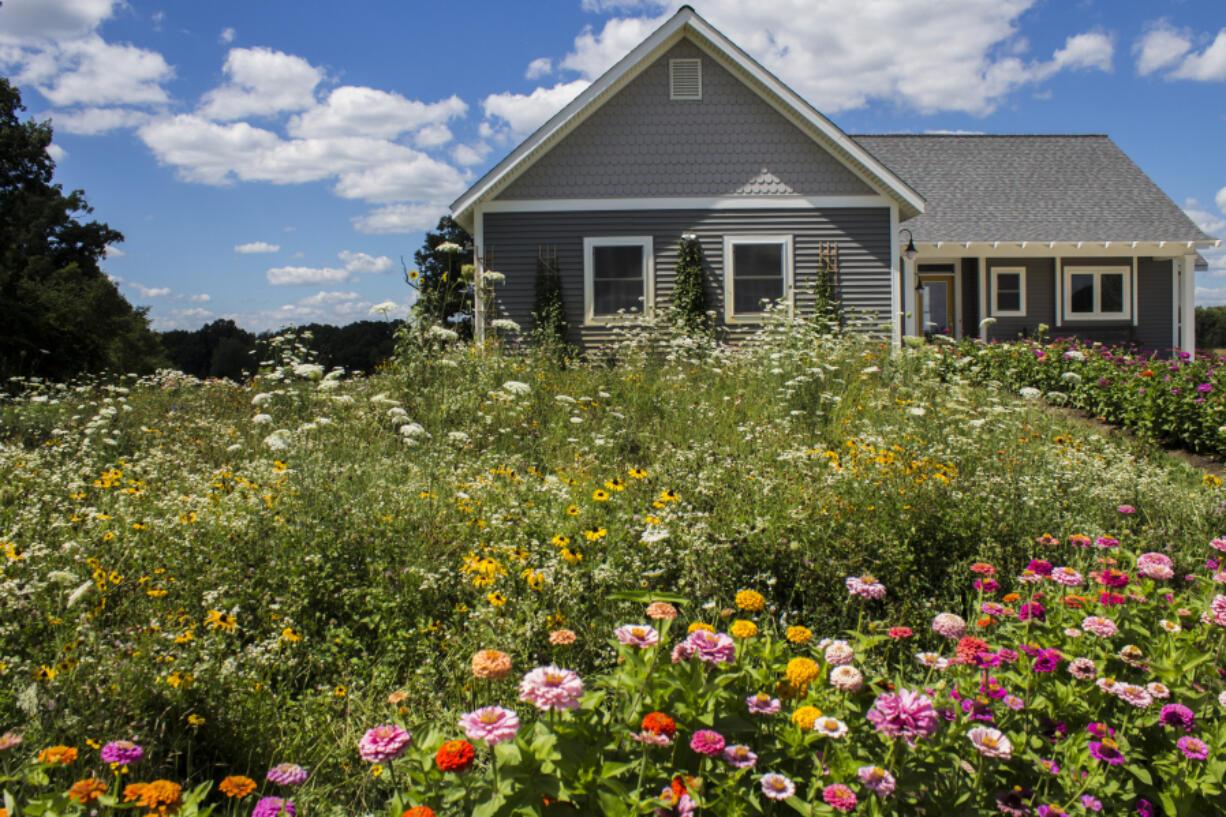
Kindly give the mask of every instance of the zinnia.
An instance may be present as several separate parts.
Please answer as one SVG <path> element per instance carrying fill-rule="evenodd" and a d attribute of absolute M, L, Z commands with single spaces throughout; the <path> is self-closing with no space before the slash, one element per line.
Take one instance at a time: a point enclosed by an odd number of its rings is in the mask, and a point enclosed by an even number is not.
<path fill-rule="evenodd" d="M 867 714 L 867 718 L 877 730 L 893 738 L 902 737 L 912 746 L 917 737 L 929 737 L 936 733 L 939 723 L 931 698 L 916 690 L 903 690 L 895 693 L 887 693 L 879 696 Z"/>
<path fill-rule="evenodd" d="M 411 734 L 399 726 L 388 724 L 368 730 L 358 743 L 359 753 L 363 760 L 373 763 L 381 763 L 393 760 L 401 756 L 411 741 Z"/>
<path fill-rule="evenodd" d="M 803 657 L 798 657 L 790 660 L 786 666 L 785 677 L 795 687 L 802 687 L 814 680 L 819 673 L 819 668 L 813 660 Z"/>
<path fill-rule="evenodd" d="M 830 681 L 832 686 L 842 691 L 849 692 L 857 692 L 863 685 L 863 677 L 859 670 L 852 666 L 837 666 L 830 674 Z"/>
<path fill-rule="evenodd" d="M 752 768 L 756 763 L 758 756 L 747 746 L 740 744 L 726 747 L 723 752 L 724 760 L 734 767 L 739 769 Z"/>
<path fill-rule="evenodd" d="M 507 677 L 511 671 L 511 658 L 505 653 L 499 650 L 478 650 L 472 657 L 471 662 L 472 673 L 475 677 L 494 681 L 498 681 Z"/>
<path fill-rule="evenodd" d="M 296 764 L 287 762 L 276 765 L 266 773 L 267 780 L 284 785 L 297 785 L 303 783 L 308 777 L 307 770 Z"/>
<path fill-rule="evenodd" d="M 1162 725 L 1179 727 L 1189 732 L 1193 730 L 1195 723 L 1195 717 L 1193 711 L 1185 705 L 1176 703 L 1164 705 L 1160 713 L 1159 721 Z"/>
<path fill-rule="evenodd" d="M 697 657 L 700 661 L 713 665 L 734 663 L 736 650 L 735 643 L 731 637 L 723 633 L 716 633 L 703 630 L 698 630 L 689 634 L 685 641 L 677 646 L 685 648 L 686 657 Z"/>
<path fill-rule="evenodd" d="M 652 602 L 646 609 L 646 615 L 654 620 L 673 620 L 677 617 L 678 613 L 677 609 L 671 604 L 664 602 Z"/>
<path fill-rule="evenodd" d="M 1172 559 L 1163 554 L 1154 552 L 1147 552 L 1137 557 L 1137 570 L 1144 576 L 1154 579 L 1163 580 L 1174 578 Z"/>
<path fill-rule="evenodd" d="M 1012 747 L 1011 741 L 999 730 L 990 727 L 978 726 L 969 731 L 968 737 L 977 750 L 985 757 L 1002 758 L 1007 759 L 1011 757 Z"/>
<path fill-rule="evenodd" d="M 76 759 L 78 755 L 78 750 L 73 747 L 60 745 L 46 748 L 40 751 L 38 757 L 38 762 L 43 764 L 56 765 L 65 765 L 73 763 Z"/>
<path fill-rule="evenodd" d="M 568 710 L 577 708 L 583 692 L 583 683 L 577 674 L 570 670 L 562 669 L 552 666 L 539 667 L 526 674 L 520 685 L 520 700 L 531 703 L 541 711 L 560 710 Z"/>
<path fill-rule="evenodd" d="M 699 730 L 691 737 L 690 747 L 697 753 L 713 757 L 719 755 L 724 750 L 726 742 L 721 734 L 713 730 Z"/>
<path fill-rule="evenodd" d="M 882 767 L 874 766 L 863 766 L 858 769 L 857 774 L 864 785 L 882 798 L 888 797 L 895 789 L 896 781 L 892 774 Z"/>
<path fill-rule="evenodd" d="M 856 796 L 849 787 L 841 783 L 837 783 L 827 786 L 823 791 L 823 801 L 838 811 L 849 812 L 853 810 L 858 802 Z"/>
<path fill-rule="evenodd" d="M 429 806 L 415 806 L 406 810 L 400 817 L 435 817 L 435 812 Z"/>
<path fill-rule="evenodd" d="M 93 777 L 78 781 L 71 786 L 68 792 L 69 799 L 85 804 L 92 803 L 107 791 L 107 784 Z"/>
<path fill-rule="evenodd" d="M 256 785 L 255 781 L 248 777 L 239 775 L 225 777 L 219 786 L 219 790 L 229 798 L 241 799 L 252 793 L 256 789 Z"/>
<path fill-rule="evenodd" d="M 778 801 L 786 800 L 795 794 L 795 787 L 791 780 L 783 775 L 775 773 L 770 773 L 765 775 L 759 780 L 763 794 L 770 799 Z"/>
<path fill-rule="evenodd" d="M 1098 616 L 1091 616 L 1084 618 L 1081 627 L 1083 631 L 1105 638 L 1111 637 L 1117 633 L 1118 629 L 1114 622 L 1110 619 Z"/>
<path fill-rule="evenodd" d="M 465 740 L 451 740 L 442 744 L 436 754 L 436 764 L 441 771 L 447 772 L 451 771 L 458 772 L 466 770 L 473 763 L 475 756 L 474 746 Z"/>
<path fill-rule="evenodd" d="M 568 629 L 560 629 L 550 633 L 549 638 L 550 643 L 555 646 L 569 645 L 575 642 L 576 638 L 576 634 L 572 631 Z"/>
<path fill-rule="evenodd" d="M 641 625 L 624 625 L 615 629 L 614 633 L 620 644 L 642 648 L 654 647 L 659 641 L 659 634 L 653 627 Z"/>
<path fill-rule="evenodd" d="M 643 732 L 659 735 L 665 735 L 670 738 L 674 737 L 676 730 L 676 724 L 673 718 L 663 713 L 657 712 L 653 712 L 644 716 L 641 727 Z"/>
<path fill-rule="evenodd" d="M 858 577 L 847 577 L 845 582 L 849 595 L 869 599 L 882 599 L 886 593 L 886 587 L 870 575 L 866 574 Z"/>
<path fill-rule="evenodd" d="M 855 656 L 854 650 L 846 641 L 840 640 L 836 640 L 830 644 L 825 648 L 824 655 L 825 660 L 828 665 L 836 667 L 848 664 L 852 662 Z"/>
<path fill-rule="evenodd" d="M 1197 760 L 1203 760 L 1207 759 L 1209 751 L 1208 745 L 1203 741 L 1197 738 L 1189 736 L 1184 736 L 1179 739 L 1177 746 L 1188 759 Z"/>
<path fill-rule="evenodd" d="M 490 706 L 477 709 L 462 716 L 459 721 L 459 726 L 464 729 L 468 738 L 472 740 L 483 740 L 492 746 L 505 741 L 513 739 L 520 726 L 519 719 L 514 711 L 499 706 Z"/>
<path fill-rule="evenodd" d="M 276 817 L 281 814 L 285 817 L 295 817 L 296 811 L 292 800 L 270 796 L 259 799 L 253 810 L 252 817 Z"/>
<path fill-rule="evenodd" d="M 956 639 L 960 638 L 965 634 L 966 628 L 966 623 L 964 619 L 957 615 L 952 613 L 941 613 L 935 617 L 932 625 L 932 629 L 939 634 L 950 639 Z"/>
<path fill-rule="evenodd" d="M 131 741 L 115 741 L 105 744 L 102 748 L 100 754 L 102 760 L 108 764 L 128 765 L 138 762 L 143 756 L 143 748 Z"/>
<path fill-rule="evenodd" d="M 765 605 L 765 597 L 759 592 L 752 590 L 741 590 L 735 594 L 735 604 L 740 609 L 752 612 L 758 612 L 764 609 Z"/>

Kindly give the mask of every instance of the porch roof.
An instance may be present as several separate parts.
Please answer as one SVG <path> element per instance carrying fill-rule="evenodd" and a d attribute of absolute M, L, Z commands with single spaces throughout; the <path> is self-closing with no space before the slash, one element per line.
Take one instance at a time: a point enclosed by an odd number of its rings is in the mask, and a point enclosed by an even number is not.
<path fill-rule="evenodd" d="M 1216 241 L 1199 229 L 1181 209 L 1105 135 L 852 135 L 855 140 L 926 198 L 925 212 L 899 225 L 913 231 L 916 242 L 1160 242 L 1190 242 L 1211 247 Z"/>

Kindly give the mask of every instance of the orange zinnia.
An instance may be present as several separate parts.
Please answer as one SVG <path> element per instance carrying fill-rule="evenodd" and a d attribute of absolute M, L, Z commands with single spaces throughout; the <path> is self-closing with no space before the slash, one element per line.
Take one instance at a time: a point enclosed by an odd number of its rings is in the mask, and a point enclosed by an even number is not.
<path fill-rule="evenodd" d="M 78 750 L 75 748 L 61 745 L 49 747 L 39 752 L 38 759 L 38 763 L 49 764 L 57 764 L 66 765 L 75 761 L 78 755 Z"/>
<path fill-rule="evenodd" d="M 83 804 L 89 804 L 96 800 L 107 791 L 107 784 L 93 777 L 75 782 L 68 791 L 69 798 Z"/>
<path fill-rule="evenodd" d="M 242 798 L 252 793 L 256 787 L 255 781 L 245 776 L 239 776 L 228 776 L 223 780 L 219 786 L 219 790 L 230 798 Z"/>
<path fill-rule="evenodd" d="M 182 789 L 178 784 L 162 779 L 145 784 L 137 783 L 128 785 L 124 790 L 124 802 L 138 801 L 140 805 L 150 810 L 150 814 L 162 815 L 173 814 L 177 812 L 182 803 L 181 799 Z"/>
<path fill-rule="evenodd" d="M 506 678 L 511 673 L 511 659 L 506 653 L 496 650 L 487 649 L 478 651 L 472 656 L 471 665 L 472 674 L 476 677 L 496 681 Z"/>
<path fill-rule="evenodd" d="M 674 719 L 664 713 L 656 712 L 648 713 L 643 719 L 642 724 L 642 731 L 657 735 L 663 734 L 670 738 L 674 737 L 676 730 L 676 725 Z"/>
<path fill-rule="evenodd" d="M 415 806 L 405 811 L 402 815 L 402 817 L 436 817 L 434 812 L 429 806 Z"/>
<path fill-rule="evenodd" d="M 436 762 L 439 769 L 443 771 L 463 771 L 471 765 L 475 757 L 474 746 L 465 740 L 454 740 L 443 743 L 436 755 Z"/>

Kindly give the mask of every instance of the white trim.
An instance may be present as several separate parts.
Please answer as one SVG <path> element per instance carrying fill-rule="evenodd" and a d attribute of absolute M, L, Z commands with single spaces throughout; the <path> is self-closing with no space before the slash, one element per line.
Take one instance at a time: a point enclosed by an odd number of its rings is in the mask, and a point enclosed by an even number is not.
<path fill-rule="evenodd" d="M 1181 303 L 1180 292 L 1180 279 L 1182 259 L 1171 259 L 1170 267 L 1171 275 L 1171 321 L 1172 331 L 1171 348 L 1176 350 L 1179 346 L 1180 334 L 1180 307 Z"/>
<path fill-rule="evenodd" d="M 656 57 L 688 34 L 705 39 L 713 58 L 728 60 L 753 81 L 746 84 L 779 111 L 805 124 L 811 138 L 821 144 L 824 140 L 869 174 L 877 187 L 897 198 L 905 206 L 908 219 L 925 211 L 923 197 L 851 138 L 690 8 L 685 5 L 675 14 L 543 125 L 450 205 L 453 216 L 462 226 L 469 224 L 468 211 L 480 200 L 494 193 L 530 165 L 529 161 L 539 149 L 548 147 L 579 125 L 603 100 L 622 87 L 652 63 Z M 848 167 L 859 175 L 859 168 Z"/>
<path fill-rule="evenodd" d="M 1055 312 L 1054 323 L 1057 328 L 1063 326 L 1063 320 L 1062 316 L 1063 308 L 1063 279 L 1062 275 L 1063 263 L 1063 258 L 1057 255 L 1054 260 L 1055 264 L 1054 271 L 1055 303 Z"/>
<path fill-rule="evenodd" d="M 1180 347 L 1180 351 L 1195 356 L 1196 346 L 1195 317 L 1195 255 L 1185 255 L 1183 259 L 1182 294 L 1182 317 Z"/>
<path fill-rule="evenodd" d="M 1063 269 L 1061 277 L 1061 286 L 1064 290 L 1063 309 L 1063 318 L 1065 322 L 1075 323 L 1080 322 L 1102 322 L 1113 321 L 1122 322 L 1131 320 L 1133 296 L 1130 267 L 1121 265 L 1101 266 L 1067 266 Z M 1089 313 L 1071 312 L 1071 278 L 1075 275 L 1094 275 L 1093 296 L 1095 300 L 1095 310 Z M 1105 313 L 1096 308 L 1100 305 L 1101 287 L 1100 281 L 1102 276 L 1107 274 L 1123 276 L 1123 302 L 1121 311 Z"/>
<path fill-rule="evenodd" d="M 670 100 L 689 101 L 700 101 L 702 97 L 702 58 L 674 58 L 669 60 L 669 80 Z M 697 84 L 697 92 L 693 95 L 679 95 L 675 92 L 677 88 L 676 71 L 678 64 L 693 64 L 696 70 Z"/>
<path fill-rule="evenodd" d="M 787 305 L 790 318 L 794 309 L 794 291 L 793 236 L 789 234 L 728 234 L 723 237 L 723 252 L 724 286 L 723 293 L 725 323 L 761 322 L 761 313 L 735 313 L 735 305 L 733 247 L 738 244 L 780 244 L 783 248 L 782 257 L 783 299 Z"/>
<path fill-rule="evenodd" d="M 902 294 L 905 318 L 904 334 L 908 336 L 915 336 L 921 334 L 919 330 L 921 319 L 919 312 L 919 303 L 916 293 L 916 259 L 908 259 L 903 257 L 903 277 L 902 281 L 903 289 Z"/>
<path fill-rule="evenodd" d="M 961 258 L 946 258 L 944 259 L 925 259 L 921 262 L 926 265 L 941 265 L 950 266 L 951 270 L 947 272 L 923 272 L 918 269 L 921 261 L 917 259 L 914 265 L 914 273 L 917 283 L 923 275 L 950 276 L 953 280 L 953 288 L 946 306 L 947 310 L 951 317 L 950 324 L 955 340 L 962 337 L 960 327 L 961 323 L 962 299 Z M 918 314 L 919 306 L 917 297 L 916 302 L 916 324 L 918 333 L 923 318 Z"/>
<path fill-rule="evenodd" d="M 1131 274 L 1131 286 L 1134 293 L 1138 292 L 1138 283 L 1139 277 L 1137 259 L 1134 255 L 1130 260 Z M 1131 322 L 1134 327 L 1139 326 L 1139 298 L 1135 297 L 1132 300 L 1132 309 Z"/>
<path fill-rule="evenodd" d="M 900 249 L 899 211 L 897 204 L 891 203 L 889 207 L 890 235 L 890 292 L 891 314 L 891 341 L 894 348 L 901 348 L 902 338 L 905 333 L 904 322 L 905 318 L 904 307 L 900 285 L 900 277 L 902 273 L 899 267 Z"/>
<path fill-rule="evenodd" d="M 654 269 L 653 236 L 624 236 L 584 237 L 584 325 L 594 325 L 618 319 L 617 314 L 606 314 L 596 315 L 594 311 L 594 276 L 593 249 L 598 246 L 639 246 L 643 248 L 643 281 L 642 314 L 650 316 L 654 309 Z"/>
<path fill-rule="evenodd" d="M 1178 245 L 1171 242 L 1138 240 L 1136 250 L 1124 251 L 1121 245 L 1110 248 L 1104 248 L 1101 241 L 1096 244 L 1076 241 L 1032 242 L 974 241 L 957 243 L 969 250 L 996 250 L 990 255 L 1008 258 L 1050 258 L 1054 255 L 1062 255 L 1071 258 L 1116 258 L 1136 256 L 1150 256 L 1158 258 L 1181 257 L 1187 250 L 1181 241 Z M 921 261 L 926 256 L 935 258 L 946 256 L 948 249 L 941 251 L 937 244 L 948 242 L 925 241 L 921 244 L 917 240 L 917 247 Z M 1213 247 L 1215 242 L 1193 242 L 1202 247 Z"/>
<path fill-rule="evenodd" d="M 480 296 L 484 274 L 482 255 L 484 251 L 484 239 L 483 208 L 479 205 L 475 208 L 474 219 L 474 283 L 473 338 L 475 344 L 480 345 L 485 341 L 483 300 Z"/>
<path fill-rule="evenodd" d="M 955 259 L 953 263 L 954 265 L 954 278 L 955 282 L 954 291 L 954 307 L 955 311 L 954 322 L 954 335 L 955 339 L 960 339 L 964 336 L 963 317 L 963 272 L 961 259 Z"/>
<path fill-rule="evenodd" d="M 582 199 L 493 200 L 482 205 L 485 212 L 559 212 L 666 209 L 701 209 L 716 210 L 739 209 L 796 209 L 882 207 L 890 206 L 889 200 L 878 195 L 814 197 L 786 196 L 620 198 Z"/>
<path fill-rule="evenodd" d="M 988 333 L 988 325 L 983 322 L 988 316 L 988 292 L 987 285 L 988 281 L 986 257 L 979 256 L 977 260 L 979 306 L 978 315 L 980 323 L 979 330 L 980 341 L 987 341 Z"/>
<path fill-rule="evenodd" d="M 1027 268 L 1023 266 L 995 266 L 990 269 L 992 296 L 990 303 L 991 309 L 991 317 L 997 318 L 1006 317 L 1027 317 L 1027 300 L 1026 296 L 1027 280 Z M 1017 274 L 1019 278 L 1019 310 L 999 310 L 998 296 L 1001 290 L 997 277 L 1002 274 Z"/>

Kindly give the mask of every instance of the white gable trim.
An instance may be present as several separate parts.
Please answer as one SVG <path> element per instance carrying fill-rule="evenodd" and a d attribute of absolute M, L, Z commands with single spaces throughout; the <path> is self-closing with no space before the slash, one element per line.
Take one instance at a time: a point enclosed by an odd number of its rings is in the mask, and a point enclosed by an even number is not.
<path fill-rule="evenodd" d="M 891 202 L 884 197 L 873 195 L 850 196 L 805 197 L 801 196 L 752 196 L 640 198 L 495 200 L 479 205 L 484 213 L 514 212 L 550 212 L 699 209 L 707 210 L 748 209 L 822 209 L 876 207 L 887 207 Z"/>
<path fill-rule="evenodd" d="M 474 205 L 493 196 L 530 167 L 536 159 L 586 119 L 606 97 L 620 89 L 688 33 L 704 40 L 711 49 L 711 56 L 728 61 L 756 82 L 748 84 L 765 100 L 805 131 L 825 149 L 834 148 L 833 154 L 871 187 L 899 202 L 902 216 L 909 218 L 924 212 L 924 200 L 918 193 L 794 92 L 690 8 L 685 6 L 517 147 L 450 206 L 454 218 L 464 226 L 470 225 Z"/>

